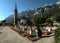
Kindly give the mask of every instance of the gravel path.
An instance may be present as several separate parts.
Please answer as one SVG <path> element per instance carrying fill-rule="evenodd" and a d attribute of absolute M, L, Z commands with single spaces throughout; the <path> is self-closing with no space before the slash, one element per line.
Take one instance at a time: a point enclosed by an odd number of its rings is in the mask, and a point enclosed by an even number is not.
<path fill-rule="evenodd" d="M 46 37 L 39 40 L 33 43 L 54 43 L 54 39 L 52 38 L 55 36 L 50 36 L 52 37 Z"/>
<path fill-rule="evenodd" d="M 19 35 L 19 34 L 12 30 L 7 26 L 5 27 L 0 27 L 0 43 L 53 43 L 54 41 L 53 36 L 49 37 L 41 38 L 40 40 L 33 42 L 32 42 L 26 38 Z"/>

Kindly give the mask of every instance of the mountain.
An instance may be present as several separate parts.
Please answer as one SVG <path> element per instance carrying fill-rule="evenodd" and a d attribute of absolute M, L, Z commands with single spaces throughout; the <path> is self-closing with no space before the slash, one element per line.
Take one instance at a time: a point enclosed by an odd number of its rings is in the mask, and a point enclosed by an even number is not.
<path fill-rule="evenodd" d="M 30 10 L 28 11 L 23 11 L 20 13 L 18 13 L 18 19 L 22 18 L 23 17 L 27 17 L 32 18 L 35 11 L 34 10 Z M 14 18 L 14 15 L 9 15 L 5 20 L 9 22 L 13 22 Z"/>
<path fill-rule="evenodd" d="M 49 14 L 49 16 L 53 17 L 54 16 L 55 18 L 55 16 L 60 14 L 60 5 L 59 7 L 60 4 L 55 4 L 53 5 L 48 5 L 41 8 L 38 8 L 34 10 L 29 10 L 23 11 L 20 13 L 18 13 L 18 17 L 19 19 L 23 17 L 25 17 L 32 18 L 34 15 L 39 14 L 40 14 L 40 15 L 44 13 Z M 14 16 L 15 15 L 11 15 L 9 16 L 5 19 L 5 20 L 9 22 L 13 22 Z M 51 16 L 51 15 L 52 15 L 53 16 Z"/>

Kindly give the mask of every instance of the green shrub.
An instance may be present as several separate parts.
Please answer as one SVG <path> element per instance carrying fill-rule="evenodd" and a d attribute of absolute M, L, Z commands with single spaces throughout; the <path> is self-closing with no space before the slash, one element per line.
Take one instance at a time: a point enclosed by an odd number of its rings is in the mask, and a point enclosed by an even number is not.
<path fill-rule="evenodd" d="M 0 22 L 0 26 L 2 26 L 4 24 Z"/>
<path fill-rule="evenodd" d="M 55 43 L 60 43 L 60 27 L 59 27 L 55 30 L 54 35 Z"/>

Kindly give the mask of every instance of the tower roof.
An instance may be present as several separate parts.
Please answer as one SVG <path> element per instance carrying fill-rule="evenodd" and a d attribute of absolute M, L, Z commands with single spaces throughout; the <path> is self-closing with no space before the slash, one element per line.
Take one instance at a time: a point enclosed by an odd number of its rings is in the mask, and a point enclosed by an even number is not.
<path fill-rule="evenodd" d="M 17 10 L 17 4 L 15 2 L 15 10 Z"/>

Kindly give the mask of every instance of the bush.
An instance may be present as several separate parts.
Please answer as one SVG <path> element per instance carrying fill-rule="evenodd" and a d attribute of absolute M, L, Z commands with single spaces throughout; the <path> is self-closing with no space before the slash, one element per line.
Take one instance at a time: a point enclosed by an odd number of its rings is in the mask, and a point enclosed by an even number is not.
<path fill-rule="evenodd" d="M 60 43 L 60 27 L 59 27 L 55 30 L 54 35 L 55 43 Z"/>
<path fill-rule="evenodd" d="M 0 22 L 0 26 L 2 26 L 4 24 Z"/>

